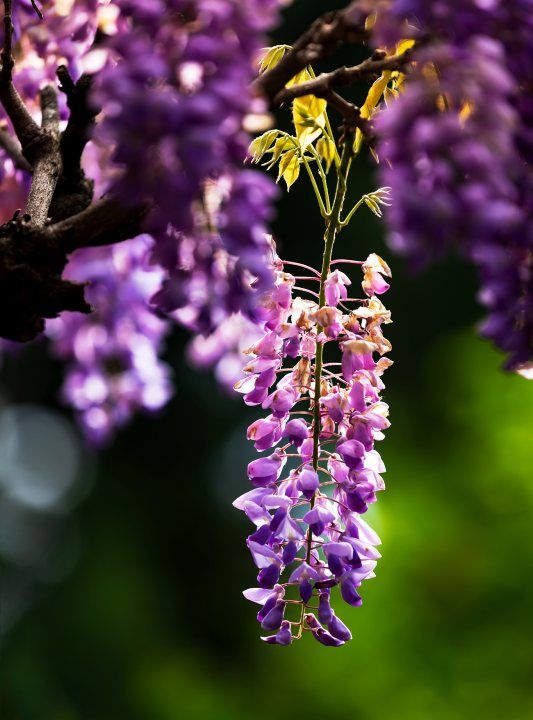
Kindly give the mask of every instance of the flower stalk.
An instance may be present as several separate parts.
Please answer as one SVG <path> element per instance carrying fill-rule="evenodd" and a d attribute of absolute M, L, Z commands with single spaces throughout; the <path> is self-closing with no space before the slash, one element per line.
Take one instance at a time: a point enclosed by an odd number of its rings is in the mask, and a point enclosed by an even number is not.
<path fill-rule="evenodd" d="M 255 422 L 248 428 L 248 437 L 260 452 L 276 447 L 273 453 L 250 462 L 247 473 L 255 489 L 238 498 L 233 505 L 244 511 L 257 528 L 248 538 L 248 546 L 259 569 L 258 587 L 245 591 L 245 597 L 263 606 L 257 616 L 263 629 L 276 633 L 262 638 L 265 642 L 286 645 L 310 632 L 322 645 L 339 646 L 351 638 L 350 631 L 336 616 L 330 604 L 331 589 L 339 585 L 344 601 L 357 607 L 362 601 L 357 589 L 365 578 L 372 577 L 378 554 L 379 539 L 360 516 L 384 486 L 380 474 L 385 468 L 373 446 L 388 425 L 386 405 L 380 401 L 381 375 L 390 362 L 383 358 L 376 361 L 374 354 L 384 355 L 391 347 L 381 333 L 381 324 L 390 321 L 390 316 L 376 296 L 389 288 L 382 276 L 391 274 L 386 264 L 375 254 L 363 261 L 347 261 L 361 266 L 365 298 L 343 313 L 351 281 L 345 273 L 333 268 L 333 249 L 338 232 L 346 225 L 342 220 L 350 170 L 355 155 L 353 134 L 346 131 L 339 163 L 335 165 L 337 179 L 332 205 L 324 217 L 322 201 L 318 206 L 326 222 L 321 272 L 292 260 L 286 265 L 306 268 L 307 275 L 290 275 L 272 247 L 277 286 L 264 297 L 262 308 L 263 337 L 246 352 L 250 357 L 243 380 L 236 385 L 248 405 L 260 405 L 272 414 Z M 324 363 L 325 345 L 331 343 L 341 351 L 342 361 Z M 298 620 L 285 619 L 285 610 L 299 608 Z M 318 293 L 301 285 L 319 281 Z M 293 410 L 301 402 L 307 402 L 309 410 Z M 291 463 L 288 476 L 283 475 L 286 464 Z M 286 568 L 291 574 L 282 581 Z M 325 172 L 318 160 L 320 175 Z M 299 599 L 292 597 L 296 589 Z"/>

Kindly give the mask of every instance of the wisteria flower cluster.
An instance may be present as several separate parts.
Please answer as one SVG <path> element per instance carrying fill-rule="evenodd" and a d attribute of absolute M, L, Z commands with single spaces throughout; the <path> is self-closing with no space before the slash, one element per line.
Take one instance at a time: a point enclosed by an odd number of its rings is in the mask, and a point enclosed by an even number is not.
<path fill-rule="evenodd" d="M 266 176 L 242 168 L 249 140 L 245 127 L 265 116 L 266 106 L 261 99 L 253 97 L 249 88 L 255 72 L 254 61 L 263 41 L 263 34 L 276 23 L 279 0 L 243 2 L 199 0 L 171 0 L 139 3 L 119 0 L 118 30 L 108 42 L 112 58 L 99 77 L 96 96 L 107 112 L 99 130 L 100 137 L 114 145 L 114 163 L 126 169 L 114 184 L 114 190 L 132 202 L 156 201 L 148 226 L 156 241 L 154 256 L 169 273 L 162 291 L 154 296 L 154 304 L 168 313 L 180 309 L 187 325 L 196 331 L 211 332 L 231 313 L 240 311 L 253 317 L 254 295 L 266 289 L 272 280 L 267 264 L 268 244 L 265 239 L 276 189 Z M 207 197 L 206 181 L 217 180 L 220 191 L 215 213 Z"/>
<path fill-rule="evenodd" d="M 88 282 L 87 296 L 95 311 L 88 316 L 77 313 L 63 313 L 60 318 L 50 321 L 48 331 L 54 352 L 66 365 L 66 377 L 63 388 L 63 397 L 76 411 L 87 438 L 92 446 L 99 447 L 108 442 L 116 430 L 127 424 L 138 410 L 155 412 L 164 406 L 173 392 L 170 369 L 159 357 L 169 325 L 149 309 L 149 298 L 161 284 L 162 270 L 148 262 L 154 245 L 152 237 L 145 235 L 115 246 L 98 250 L 79 250 L 73 256 L 67 271 L 70 279 Z"/>
<path fill-rule="evenodd" d="M 88 145 L 83 162 L 86 173 L 95 183 L 96 196 L 113 191 L 133 203 L 156 199 L 157 209 L 150 216 L 152 269 L 143 268 L 152 280 L 135 291 L 143 324 L 154 308 L 198 334 L 188 356 L 201 365 L 218 364 L 221 383 L 232 386 L 242 366 L 229 339 L 215 356 L 207 352 L 203 333 L 220 333 L 232 326 L 247 327 L 251 337 L 256 296 L 272 283 L 272 273 L 265 259 L 269 248 L 266 232 L 276 188 L 265 175 L 241 167 L 249 140 L 245 126 L 264 120 L 265 102 L 250 93 L 255 57 L 263 42 L 263 33 L 276 22 L 278 3 L 203 2 L 109 3 L 92 0 L 85 2 L 46 2 L 43 6 L 44 21 L 40 21 L 30 3 L 25 0 L 14 7 L 15 36 L 22 53 L 14 74 L 21 95 L 35 117 L 39 116 L 38 91 L 46 83 L 53 82 L 58 65 L 66 64 L 75 79 L 83 71 L 98 72 L 94 101 L 105 109 L 95 140 Z M 83 249 L 70 263 L 68 277 L 90 283 L 89 300 L 95 312 L 89 317 L 68 314 L 48 326 L 53 352 L 62 358 L 74 357 L 74 336 L 93 335 L 95 325 L 108 327 L 112 317 L 125 319 L 132 308 L 128 305 L 135 283 L 126 273 L 116 272 L 117 252 L 113 248 Z M 147 334 L 146 343 L 152 343 L 153 363 L 127 362 L 129 383 L 115 382 L 96 412 L 93 394 L 94 384 L 81 382 L 78 361 L 67 364 L 64 398 L 78 410 L 81 424 L 91 443 L 108 440 L 131 416 L 134 407 L 145 407 L 145 382 L 161 364 L 155 361 L 162 331 Z M 0 206 L 5 221 L 24 204 L 30 176 L 0 150 L 3 190 Z M 147 248 L 145 239 L 124 244 L 119 253 L 123 263 L 138 266 L 138 247 Z M 153 315 L 149 325 L 161 329 L 164 321 Z M 107 41 L 95 40 L 98 29 Z"/>
<path fill-rule="evenodd" d="M 395 0 L 381 14 L 375 35 L 385 43 L 397 42 L 404 32 L 415 38 L 423 36 L 429 45 L 417 56 L 417 65 L 398 100 L 381 112 L 376 124 L 380 140 L 379 152 L 386 161 L 381 164 L 381 177 L 392 189 L 394 204 L 387 214 L 390 247 L 408 256 L 415 267 L 443 255 L 453 244 L 477 266 L 481 282 L 480 300 L 490 312 L 480 331 L 507 353 L 506 367 L 529 375 L 533 366 L 533 207 L 531 79 L 533 75 L 533 6 L 529 0 L 483 2 L 447 0 L 429 3 L 406 0 Z"/>
<path fill-rule="evenodd" d="M 264 113 L 264 103 L 252 97 L 249 87 L 254 71 L 253 60 L 262 42 L 263 32 L 275 23 L 277 2 L 246 5 L 230 1 L 219 3 L 178 1 L 170 3 L 116 3 L 115 26 L 111 28 L 105 56 L 99 46 L 87 55 L 85 65 L 92 66 L 107 58 L 96 83 L 95 100 L 104 107 L 104 119 L 97 131 L 96 150 L 89 148 L 90 159 L 107 147 L 114 148 L 112 158 L 91 165 L 98 186 L 119 194 L 130 202 L 157 201 L 148 226 L 153 238 L 152 261 L 165 272 L 156 273 L 160 283 L 152 283 L 152 296 L 143 295 L 145 318 L 153 307 L 197 334 L 189 355 L 198 365 L 217 364 L 222 384 L 234 383 L 237 373 L 235 351 L 228 339 L 215 356 L 206 353 L 205 333 L 219 334 L 234 325 L 252 324 L 256 298 L 273 280 L 266 258 L 269 247 L 266 233 L 276 192 L 273 183 L 262 174 L 241 168 L 248 140 L 244 125 Z M 134 362 L 129 369 L 130 376 L 140 375 L 121 397 L 122 383 L 114 383 L 114 391 L 106 399 L 107 412 L 101 430 L 102 440 L 109 439 L 131 414 L 122 408 L 145 407 L 143 370 Z M 115 305 L 114 314 L 125 317 L 132 309 L 119 303 L 128 296 L 131 289 L 128 277 L 84 274 L 85 263 L 78 263 L 77 274 L 93 286 L 92 298 L 97 314 L 104 301 L 103 316 L 107 316 L 106 308 Z M 76 387 L 76 400 L 92 407 L 90 398 L 82 396 L 88 385 L 78 383 L 78 374 L 69 372 L 66 387 Z M 82 413 L 82 427 L 93 440 L 94 431 L 88 420 L 104 413 Z M 113 251 L 95 251 L 96 263 L 108 252 L 107 268 L 113 273 Z M 160 364 L 150 362 L 145 374 L 153 379 Z M 93 323 L 90 318 L 77 321 L 90 329 Z M 153 317 L 152 325 L 159 328 L 163 321 Z M 131 243 L 122 252 L 135 252 Z M 69 391 L 65 396 L 72 402 L 75 394 Z M 94 251 L 84 251 L 85 262 Z M 154 342 L 154 354 L 161 343 Z"/>
<path fill-rule="evenodd" d="M 307 629 L 323 645 L 338 646 L 351 638 L 351 633 L 331 608 L 330 593 L 338 585 L 343 600 L 353 607 L 363 603 L 358 590 L 364 580 L 374 576 L 380 540 L 362 517 L 384 486 L 381 474 L 386 469 L 374 445 L 389 425 L 387 405 L 381 400 L 382 375 L 391 362 L 385 357 L 391 343 L 383 336 L 382 327 L 391 317 L 378 296 L 388 290 L 389 267 L 375 254 L 361 264 L 364 274 L 362 286 L 367 299 L 349 298 L 350 278 L 342 271 L 331 266 L 324 284 L 323 301 L 305 298 L 295 289 L 297 280 L 278 260 L 275 289 L 265 297 L 263 308 L 263 337 L 249 349 L 244 379 L 237 385 L 247 405 L 259 405 L 270 414 L 249 426 L 247 435 L 260 453 L 269 453 L 248 464 L 248 476 L 254 488 L 237 499 L 234 504 L 257 526 L 246 542 L 259 571 L 258 586 L 244 592 L 246 598 L 262 605 L 257 617 L 263 630 L 271 633 L 262 640 L 287 646 Z M 309 268 L 312 278 L 320 283 L 320 273 Z M 323 351 L 338 359 L 324 362 Z"/>

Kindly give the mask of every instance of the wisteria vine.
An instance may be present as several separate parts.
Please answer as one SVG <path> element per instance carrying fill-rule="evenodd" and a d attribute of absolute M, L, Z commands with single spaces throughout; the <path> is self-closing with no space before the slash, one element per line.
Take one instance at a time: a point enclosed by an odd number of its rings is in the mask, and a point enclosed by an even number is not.
<path fill-rule="evenodd" d="M 276 280 L 275 288 L 264 296 L 261 309 L 263 336 L 249 350 L 244 379 L 236 385 L 248 405 L 259 405 L 271 414 L 248 427 L 248 436 L 259 452 L 275 451 L 248 464 L 248 476 L 254 488 L 233 503 L 257 526 L 246 542 L 259 571 L 257 588 L 246 590 L 245 597 L 262 606 L 257 616 L 263 630 L 275 633 L 262 637 L 268 643 L 287 645 L 309 630 L 318 641 L 329 646 L 343 645 L 352 635 L 330 605 L 331 590 L 338 585 L 344 601 L 353 606 L 361 605 L 360 584 L 374 574 L 380 540 L 361 516 L 384 487 L 381 473 L 386 469 L 374 445 L 389 425 L 387 405 L 381 400 L 382 374 L 392 362 L 385 357 L 391 346 L 382 333 L 382 324 L 390 322 L 390 315 L 378 297 L 388 289 L 389 267 L 376 253 L 365 261 L 333 260 L 335 239 L 364 201 L 380 216 L 380 204 L 387 204 L 388 187 L 364 197 L 343 219 L 349 174 L 356 151 L 354 134 L 345 128 L 339 157 L 324 103 L 300 100 L 293 106 L 295 137 L 274 130 L 255 141 L 251 148 L 256 163 L 270 152 L 289 186 L 296 179 L 291 165 L 298 157 L 305 166 L 325 222 L 323 263 L 320 271 L 295 261 L 283 263 L 272 249 Z M 350 279 L 341 267 L 363 270 L 362 288 L 367 299 L 349 296 Z M 330 201 L 328 171 L 335 166 L 336 179 L 334 195 Z M 276 48 L 268 54 L 272 63 L 276 58 Z"/>
<path fill-rule="evenodd" d="M 480 331 L 506 354 L 505 368 L 533 378 L 533 102 L 533 0 L 356 0 L 319 18 L 292 44 L 262 49 L 280 17 L 281 0 L 44 0 L 41 11 L 33 0 L 4 0 L 0 78 L 0 337 L 24 343 L 46 331 L 53 352 L 68 368 L 62 392 L 92 445 L 103 445 L 140 410 L 158 411 L 174 392 L 169 367 L 159 358 L 173 321 L 193 333 L 187 356 L 198 366 L 211 366 L 224 388 L 236 383 L 246 402 L 270 413 L 251 424 L 247 435 L 262 455 L 247 467 L 253 489 L 234 502 L 257 527 L 247 542 L 259 572 L 257 586 L 244 594 L 261 605 L 258 617 L 268 643 L 287 645 L 307 631 L 325 645 L 342 645 L 352 635 L 330 605 L 335 586 L 348 604 L 359 606 L 361 581 L 374 575 L 379 538 L 361 517 L 383 487 L 383 462 L 374 446 L 390 423 L 381 393 L 391 345 L 381 332 L 391 315 L 379 299 L 388 289 L 389 266 L 374 252 L 366 260 L 334 259 L 335 240 L 363 205 L 386 222 L 388 245 L 419 269 L 454 248 L 476 266 L 480 279 L 479 300 L 489 311 Z M 307 177 L 324 224 L 324 261 L 319 271 L 296 260 L 280 260 L 269 230 L 279 189 L 268 175 L 244 165 L 251 134 L 258 134 L 249 147 L 250 163 L 262 163 L 290 188 L 302 175 Z M 364 195 L 347 213 L 344 207 L 352 162 L 366 148 L 379 163 L 378 176 L 383 186 Z M 353 42 L 370 49 L 362 62 L 316 75 L 312 66 Z M 271 128 L 274 112 L 290 107 L 294 133 Z M 365 102 L 358 108 L 341 90 L 355 83 L 365 83 Z M 333 132 L 329 111 L 341 118 L 340 132 Z M 360 297 L 352 269 L 363 273 Z"/>

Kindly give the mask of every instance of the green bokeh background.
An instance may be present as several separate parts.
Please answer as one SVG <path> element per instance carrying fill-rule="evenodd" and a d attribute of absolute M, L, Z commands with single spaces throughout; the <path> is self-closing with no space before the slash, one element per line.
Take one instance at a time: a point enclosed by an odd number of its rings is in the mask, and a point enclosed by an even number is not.
<path fill-rule="evenodd" d="M 341 617 L 353 628 L 354 641 L 339 649 L 324 648 L 308 637 L 289 648 L 267 647 L 259 641 L 254 607 L 241 598 L 241 589 L 254 584 L 255 574 L 244 540 L 249 525 L 230 505 L 233 498 L 248 488 L 244 469 L 253 454 L 245 439 L 245 426 L 259 414 L 222 395 L 210 375 L 194 373 L 183 360 L 184 336 L 173 337 L 166 354 L 176 370 L 176 397 L 160 418 L 139 418 L 98 460 L 86 458 L 94 476 L 93 488 L 68 521 L 61 542 L 75 555 L 71 571 L 37 587 L 28 610 L 3 638 L 0 675 L 2 720 L 203 720 L 351 718 L 355 720 L 497 720 L 528 720 L 533 717 L 533 385 L 499 370 L 503 358 L 472 332 L 482 313 L 475 303 L 475 276 L 458 260 L 453 258 L 417 278 L 385 248 L 379 223 L 364 209 L 338 243 L 337 254 L 360 258 L 373 249 L 390 259 L 395 278 L 387 299 L 396 320 L 391 329 L 395 366 L 389 371 L 387 393 L 393 424 L 381 449 L 387 465 L 387 490 L 372 509 L 370 521 L 384 540 L 376 579 L 365 584 L 363 608 L 342 608 Z M 284 256 L 317 263 L 320 255 L 321 221 L 304 178 L 282 200 L 276 230 Z M 4 367 L 0 383 L 13 401 L 54 403 L 60 371 L 37 346 Z M 276 39 L 287 43 L 325 4 L 307 0 L 287 9 L 287 23 Z M 354 170 L 353 196 L 374 188 L 365 160 Z"/>

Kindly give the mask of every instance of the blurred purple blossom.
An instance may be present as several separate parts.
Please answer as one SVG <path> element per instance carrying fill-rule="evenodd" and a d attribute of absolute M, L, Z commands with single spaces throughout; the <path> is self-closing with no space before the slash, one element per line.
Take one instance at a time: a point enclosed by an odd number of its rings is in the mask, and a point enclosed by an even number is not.
<path fill-rule="evenodd" d="M 213 332 L 224 318 L 239 310 L 253 318 L 254 299 L 273 280 L 268 268 L 267 222 L 271 219 L 275 190 L 271 180 L 260 174 L 242 169 L 249 138 L 244 129 L 251 116 L 265 116 L 265 103 L 251 94 L 250 85 L 255 73 L 254 60 L 264 42 L 264 33 L 276 23 L 279 0 L 255 0 L 245 3 L 228 0 L 178 0 L 135 3 L 119 0 L 118 32 L 109 39 L 110 58 L 99 77 L 96 96 L 106 112 L 99 136 L 115 147 L 113 161 L 124 170 L 112 187 L 130 202 L 154 201 L 148 229 L 156 240 L 155 257 L 169 273 L 163 289 L 153 300 L 165 312 L 182 309 L 187 325 L 200 332 Z M 219 183 L 219 199 L 214 209 L 206 195 L 211 182 Z"/>
<path fill-rule="evenodd" d="M 376 123 L 380 139 L 381 179 L 392 188 L 393 205 L 387 213 L 390 247 L 409 257 L 413 266 L 420 267 L 456 247 L 477 266 L 481 283 L 479 299 L 490 312 L 480 331 L 507 354 L 506 367 L 528 375 L 533 362 L 533 253 L 532 162 L 533 158 L 531 84 L 533 73 L 533 6 L 530 0 L 466 0 L 442 0 L 430 4 L 416 0 L 395 0 L 377 23 L 377 39 L 391 44 L 407 32 L 415 37 L 421 33 L 433 41 L 417 58 L 417 65 L 398 100 L 381 112 Z M 400 21 L 411 23 L 409 31 Z"/>
<path fill-rule="evenodd" d="M 108 249 L 78 251 L 73 255 L 65 275 L 74 280 L 88 282 L 87 297 L 94 309 L 88 317 L 75 313 L 63 313 L 61 317 L 48 323 L 47 332 L 52 341 L 53 352 L 66 363 L 67 367 L 62 396 L 76 410 L 82 427 L 90 443 L 98 447 L 110 440 L 118 429 L 128 423 L 137 410 L 157 411 L 165 405 L 173 391 L 169 369 L 158 357 L 169 324 L 159 318 L 148 308 L 148 300 L 161 281 L 162 271 L 148 262 L 153 243 L 149 236 L 141 236 Z"/>

